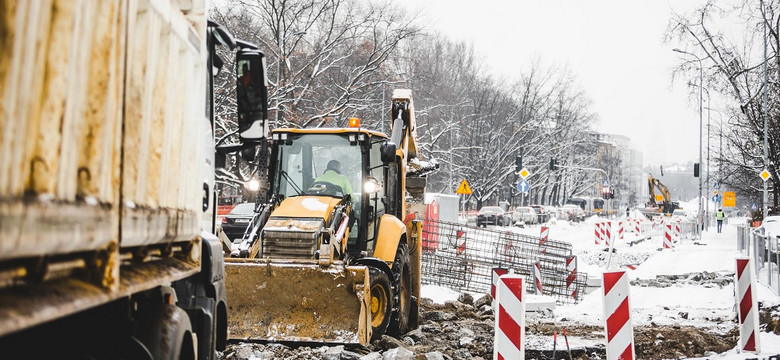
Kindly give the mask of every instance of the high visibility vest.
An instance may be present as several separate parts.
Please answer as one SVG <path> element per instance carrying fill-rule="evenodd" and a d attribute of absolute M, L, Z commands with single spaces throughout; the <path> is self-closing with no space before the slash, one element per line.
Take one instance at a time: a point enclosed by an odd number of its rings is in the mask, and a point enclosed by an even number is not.
<path fill-rule="evenodd" d="M 722 221 L 724 219 L 725 215 L 723 211 L 717 211 L 716 214 L 716 219 Z"/>

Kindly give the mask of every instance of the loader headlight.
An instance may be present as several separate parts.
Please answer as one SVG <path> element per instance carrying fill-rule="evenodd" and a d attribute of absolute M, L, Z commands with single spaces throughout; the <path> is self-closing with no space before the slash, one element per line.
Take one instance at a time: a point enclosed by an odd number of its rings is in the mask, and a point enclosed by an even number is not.
<path fill-rule="evenodd" d="M 260 187 L 260 184 L 258 180 L 257 179 L 253 179 L 249 181 L 248 181 L 245 186 L 249 191 L 254 192 L 258 191 Z"/>
<path fill-rule="evenodd" d="M 368 193 L 369 194 L 373 194 L 377 192 L 381 189 L 381 186 L 375 178 L 371 177 L 368 177 L 364 184 L 364 192 Z"/>

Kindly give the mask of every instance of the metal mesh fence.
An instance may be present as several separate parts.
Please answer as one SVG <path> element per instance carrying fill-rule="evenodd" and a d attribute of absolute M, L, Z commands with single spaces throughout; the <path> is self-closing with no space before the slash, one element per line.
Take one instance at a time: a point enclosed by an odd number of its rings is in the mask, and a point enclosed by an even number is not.
<path fill-rule="evenodd" d="M 423 226 L 422 283 L 443 286 L 462 291 L 489 293 L 492 281 L 491 268 L 511 269 L 516 273 L 526 277 L 527 291 L 533 293 L 533 266 L 536 261 L 540 263 L 543 294 L 553 296 L 561 303 L 571 303 L 580 301 L 587 285 L 587 273 L 575 272 L 570 285 L 567 280 L 571 274 L 567 266 L 566 259 L 572 257 L 572 246 L 568 243 L 549 239 L 540 246 L 540 238 L 506 231 L 479 228 L 455 223 L 436 221 L 425 221 Z"/>
<path fill-rule="evenodd" d="M 738 249 L 743 255 L 752 257 L 754 261 L 757 278 L 758 281 L 764 284 L 771 289 L 776 295 L 780 295 L 780 237 L 776 236 L 774 237 L 768 236 L 762 231 L 745 226 L 737 226 L 737 245 Z"/>

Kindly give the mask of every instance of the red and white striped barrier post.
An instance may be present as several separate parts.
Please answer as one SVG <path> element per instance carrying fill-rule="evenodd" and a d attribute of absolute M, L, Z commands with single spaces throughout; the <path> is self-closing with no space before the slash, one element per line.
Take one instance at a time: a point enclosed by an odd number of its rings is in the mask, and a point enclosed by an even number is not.
<path fill-rule="evenodd" d="M 624 240 L 624 232 L 625 222 L 621 221 L 619 222 L 618 223 L 618 237 L 616 237 L 620 240 Z"/>
<path fill-rule="evenodd" d="M 540 232 L 540 239 L 539 241 L 540 253 L 545 254 L 546 254 L 547 248 L 546 243 L 549 237 L 549 227 L 543 226 L 542 225 Z"/>
<path fill-rule="evenodd" d="M 664 226 L 663 246 L 664 250 L 672 247 L 672 224 L 670 223 L 665 223 Z"/>
<path fill-rule="evenodd" d="M 613 230 L 613 221 L 604 221 L 602 228 L 604 231 L 604 242 L 606 246 L 611 247 L 614 243 L 615 233 Z"/>
<path fill-rule="evenodd" d="M 508 274 L 508 269 L 502 268 L 492 268 L 491 271 L 492 276 L 491 277 L 491 286 L 490 293 L 492 298 L 495 299 L 496 297 L 496 289 L 499 279 L 500 276 Z"/>
<path fill-rule="evenodd" d="M 737 257 L 736 262 L 736 273 L 737 277 L 736 286 L 736 303 L 738 310 L 740 339 L 739 340 L 739 348 L 740 352 L 752 351 L 750 352 L 760 353 L 758 305 L 757 306 L 755 268 L 754 268 L 752 259 L 748 257 Z"/>
<path fill-rule="evenodd" d="M 606 229 L 607 226 L 606 221 L 600 221 L 601 242 L 602 245 L 609 241 Z"/>
<path fill-rule="evenodd" d="M 681 240 L 681 227 L 680 220 L 677 220 L 674 224 L 674 238 L 679 241 Z"/>
<path fill-rule="evenodd" d="M 596 245 L 600 245 L 601 243 L 601 223 L 599 222 L 597 222 L 594 224 L 595 228 L 595 243 Z"/>
<path fill-rule="evenodd" d="M 497 310 L 495 319 L 494 336 L 494 342 L 493 359 L 524 359 L 524 335 L 525 319 L 524 284 L 522 276 L 511 274 L 500 276 L 498 283 L 496 295 L 497 295 Z"/>
<path fill-rule="evenodd" d="M 641 237 L 641 220 L 637 219 L 635 222 L 635 234 L 640 237 Z"/>
<path fill-rule="evenodd" d="M 457 230 L 456 235 L 456 242 L 460 242 L 461 238 L 463 237 L 462 243 L 456 247 L 456 256 L 458 256 L 465 253 L 466 249 L 466 238 L 464 237 L 465 233 L 465 232 L 461 230 Z"/>
<path fill-rule="evenodd" d="M 543 295 L 542 288 L 541 269 L 539 260 L 538 261 L 534 263 L 533 275 L 535 292 L 538 295 Z"/>
<path fill-rule="evenodd" d="M 629 280 L 625 270 L 616 270 L 603 273 L 602 283 L 603 295 L 603 302 L 607 344 L 606 351 L 606 360 L 635 360 L 633 328 L 630 316 L 629 285 Z"/>
<path fill-rule="evenodd" d="M 566 294 L 572 297 L 576 302 L 577 296 L 576 282 L 577 270 L 577 259 L 576 255 L 566 258 L 566 265 L 568 274 L 566 282 L 566 287 L 567 291 Z"/>

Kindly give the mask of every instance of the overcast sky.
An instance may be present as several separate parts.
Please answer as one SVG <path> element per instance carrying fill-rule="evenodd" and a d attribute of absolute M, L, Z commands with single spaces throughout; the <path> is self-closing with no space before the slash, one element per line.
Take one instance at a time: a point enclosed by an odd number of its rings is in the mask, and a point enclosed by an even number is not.
<path fill-rule="evenodd" d="M 697 2 L 686 1 L 682 9 L 679 0 L 673 6 L 668 0 L 534 0 L 501 1 L 497 0 L 466 1 L 462 0 L 393 0 L 413 12 L 419 12 L 430 29 L 440 31 L 453 39 L 469 42 L 495 75 L 505 78 L 515 78 L 534 58 L 547 66 L 567 67 L 593 102 L 592 110 L 599 115 L 598 131 L 628 136 L 638 150 L 642 151 L 645 163 L 652 165 L 684 162 L 698 160 L 699 132 L 698 101 L 690 100 L 683 78 L 672 84 L 671 69 L 683 58 L 671 50 L 679 44 L 664 42 L 664 34 L 673 10 L 686 13 Z"/>

